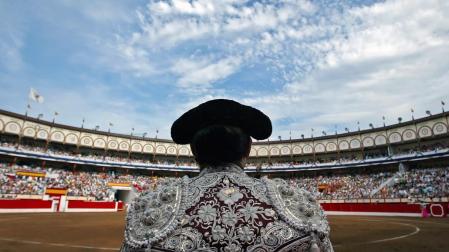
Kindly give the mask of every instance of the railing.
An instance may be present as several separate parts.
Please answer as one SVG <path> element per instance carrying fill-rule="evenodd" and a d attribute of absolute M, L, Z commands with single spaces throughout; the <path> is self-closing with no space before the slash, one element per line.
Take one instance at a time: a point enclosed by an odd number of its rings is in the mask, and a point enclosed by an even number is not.
<path fill-rule="evenodd" d="M 407 161 L 422 160 L 437 157 L 449 157 L 449 149 L 431 150 L 430 151 L 405 154 L 401 154 L 389 157 L 377 158 L 361 160 L 356 160 L 341 162 L 337 162 L 310 164 L 291 164 L 287 163 L 268 166 L 262 166 L 260 169 L 255 166 L 249 166 L 245 167 L 245 171 L 250 172 L 259 172 L 263 173 L 278 172 L 285 172 L 301 170 L 337 169 L 344 168 L 361 167 L 401 162 L 402 161 Z M 192 172 L 197 173 L 199 172 L 199 168 L 195 166 L 168 164 L 145 163 L 139 162 L 128 162 L 112 161 L 91 159 L 86 157 L 76 157 L 72 156 L 22 150 L 9 147 L 0 146 L 0 154 L 9 155 L 19 157 L 35 158 L 43 160 L 54 161 L 60 161 L 77 164 L 82 164 L 106 167 L 116 167 L 134 169 L 140 169 L 155 170 Z"/>
<path fill-rule="evenodd" d="M 444 202 L 449 202 L 449 197 L 440 197 L 428 198 L 422 197 L 424 198 L 369 198 L 347 199 L 326 199 L 318 200 L 318 202 L 323 203 L 414 203 L 421 203 Z M 15 194 L 0 194 L 0 198 L 7 199 L 44 199 L 46 195 L 37 195 Z M 95 200 L 94 197 L 76 196 L 66 196 L 68 200 L 80 200 L 91 201 Z"/>
<path fill-rule="evenodd" d="M 317 200 L 321 203 L 403 203 L 416 204 L 423 203 L 444 202 L 449 202 L 449 197 L 436 197 L 434 198 L 376 198 L 354 199 L 339 199 L 321 200 Z"/>
<path fill-rule="evenodd" d="M 391 185 L 393 180 L 397 178 L 399 176 L 399 172 L 396 172 L 393 176 L 389 178 L 385 181 L 377 188 L 370 193 L 371 198 L 372 197 L 380 191 L 386 186 L 390 186 Z"/>

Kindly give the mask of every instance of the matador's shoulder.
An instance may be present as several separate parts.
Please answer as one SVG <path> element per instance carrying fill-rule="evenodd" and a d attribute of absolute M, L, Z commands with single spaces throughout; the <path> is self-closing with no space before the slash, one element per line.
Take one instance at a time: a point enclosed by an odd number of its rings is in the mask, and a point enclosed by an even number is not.
<path fill-rule="evenodd" d="M 125 243 L 128 250 L 137 250 L 141 248 L 145 248 L 154 243 L 163 239 L 178 226 L 179 220 L 182 216 L 184 211 L 181 208 L 181 201 L 184 188 L 183 184 L 187 183 L 188 177 L 181 179 L 166 179 L 158 184 L 154 190 L 150 190 L 135 198 L 128 208 L 128 213 L 126 219 L 127 224 L 125 230 Z"/>
<path fill-rule="evenodd" d="M 268 194 L 275 209 L 284 221 L 288 223 L 298 230 L 309 232 L 314 232 L 321 236 L 328 236 L 330 231 L 327 219 L 320 205 L 310 192 L 293 186 L 288 184 L 285 180 L 277 178 L 275 179 L 269 179 L 265 177 L 261 179 L 266 183 Z"/>

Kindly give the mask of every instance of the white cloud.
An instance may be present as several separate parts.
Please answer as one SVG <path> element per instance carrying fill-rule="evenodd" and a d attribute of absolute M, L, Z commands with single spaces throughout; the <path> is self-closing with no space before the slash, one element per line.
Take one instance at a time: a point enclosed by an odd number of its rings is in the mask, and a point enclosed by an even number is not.
<path fill-rule="evenodd" d="M 350 11 L 350 18 L 354 20 L 360 20 L 360 23 L 352 26 L 348 35 L 349 39 L 337 39 L 333 41 L 334 50 L 327 56 L 325 61 L 331 66 L 338 64 L 355 63 L 358 61 L 371 60 L 378 58 L 393 57 L 399 57 L 414 53 L 420 50 L 424 50 L 429 47 L 443 45 L 449 43 L 449 35 L 447 31 L 447 26 L 449 22 L 449 17 L 445 16 L 443 11 L 449 9 L 448 4 L 441 1 L 401 1 L 391 1 L 376 4 L 370 7 L 357 8 Z"/>
<path fill-rule="evenodd" d="M 199 90 L 206 89 L 210 88 L 211 84 L 212 83 L 225 78 L 234 72 L 238 68 L 241 61 L 239 58 L 226 58 L 220 60 L 216 62 L 212 62 L 206 59 L 193 60 L 181 59 L 176 62 L 171 70 L 175 73 L 181 77 L 178 80 L 178 87 L 188 89 L 186 90 L 197 92 L 199 88 Z"/>
<path fill-rule="evenodd" d="M 110 47 L 105 49 L 116 53 L 105 53 L 104 55 L 113 57 L 109 58 L 105 58 L 105 63 L 109 65 L 114 69 L 118 71 L 129 71 L 133 73 L 138 76 L 147 76 L 153 74 L 155 70 L 151 62 L 151 57 L 149 53 L 141 48 L 133 46 L 131 44 L 124 42 L 120 43 L 119 41 L 114 48 L 114 44 Z"/>
<path fill-rule="evenodd" d="M 300 55 L 305 48 L 289 48 L 286 31 L 301 33 L 301 39 L 311 39 L 324 29 L 309 25 L 307 19 L 314 19 L 314 13 L 319 9 L 309 1 L 269 1 L 264 3 L 247 1 L 186 1 L 174 0 L 172 1 L 150 1 L 146 9 L 140 9 L 137 13 L 140 30 L 128 38 L 127 45 L 146 52 L 149 58 L 156 54 L 164 54 L 174 58 L 173 63 L 198 54 L 204 58 L 216 59 L 210 66 L 198 70 L 204 77 L 183 74 L 179 75 L 177 83 L 182 85 L 199 84 L 200 81 L 204 81 L 203 85 L 207 86 L 218 80 L 222 80 L 222 76 L 230 76 L 241 69 L 237 66 L 250 65 L 256 62 L 265 62 L 273 66 L 282 78 L 292 78 L 293 72 L 287 72 L 286 65 L 290 65 L 294 58 Z M 166 64 L 159 65 L 153 61 L 152 67 L 166 69 Z M 212 71 L 211 75 L 205 71 Z M 178 67 L 173 64 L 171 68 Z M 222 71 L 217 67 L 223 67 Z M 238 58 L 239 60 L 229 60 Z"/>
<path fill-rule="evenodd" d="M 392 123 L 399 116 L 410 118 L 410 107 L 415 108 L 416 116 L 422 115 L 426 109 L 439 110 L 440 98 L 449 103 L 449 57 L 449 1 L 392 0 L 361 7 L 350 6 L 345 0 L 323 3 L 319 1 L 241 1 L 171 0 L 165 1 L 148 1 L 147 5 L 131 12 L 110 6 L 102 13 L 96 12 L 104 4 L 99 2 L 92 6 L 81 4 L 77 10 L 89 21 L 82 26 L 87 35 L 82 36 L 89 50 L 74 53 L 77 62 L 95 68 L 101 74 L 109 70 L 134 81 L 168 84 L 170 103 L 164 95 L 152 104 L 152 121 L 141 121 L 138 108 L 142 103 L 130 105 L 132 112 L 128 114 L 124 108 L 111 106 L 110 110 L 115 110 L 126 115 L 125 130 L 132 124 L 150 124 L 168 131 L 171 119 L 208 98 L 233 98 L 266 111 L 275 121 L 275 135 L 287 135 L 290 130 L 307 132 L 312 127 L 318 132 L 333 129 L 336 123 L 340 132 L 345 126 L 354 129 L 357 120 L 364 129 L 371 122 L 380 126 L 382 114 Z M 22 64 L 21 49 L 24 45 L 21 36 L 2 33 L 0 47 L 7 54 L 1 54 L 0 62 L 17 62 L 16 67 Z M 103 120 L 121 120 L 118 116 L 92 100 L 106 101 L 110 96 L 96 97 L 92 95 L 66 98 L 85 100 L 87 105 L 81 109 L 90 113 L 107 115 Z M 244 71 L 249 78 L 237 84 L 226 82 Z M 257 73 L 265 70 L 261 83 L 253 83 L 251 77 Z M 240 85 L 241 92 L 232 94 L 225 89 L 232 85 Z M 60 19 L 68 26 L 78 23 Z M 247 91 L 243 87 L 243 82 L 251 84 Z M 164 104 L 158 113 L 157 103 Z M 171 110 L 166 114 L 168 102 Z M 69 1 L 69 5 L 78 5 Z"/>
<path fill-rule="evenodd" d="M 380 127 L 382 115 L 387 117 L 387 123 L 395 123 L 397 118 L 401 117 L 408 120 L 411 116 L 409 111 L 412 107 L 416 112 L 415 116 L 424 116 L 424 110 L 440 111 L 440 100 L 449 100 L 449 59 L 445 56 L 449 54 L 449 18 L 443 14 L 449 12 L 449 5 L 440 1 L 425 2 L 419 1 L 391 1 L 368 7 L 354 9 L 350 11 L 351 16 L 343 17 L 351 29 L 343 36 L 330 37 L 326 42 L 318 44 L 309 43 L 312 48 L 324 46 L 328 51 L 322 59 L 318 58 L 318 66 L 304 77 L 285 84 L 281 93 L 256 97 L 246 97 L 243 101 L 265 110 L 275 121 L 279 134 L 287 135 L 290 130 L 308 132 L 313 128 L 320 131 L 325 130 L 332 131 L 337 124 L 340 132 L 346 127 L 355 130 L 357 120 L 361 122 L 361 128 L 367 128 L 370 122 Z"/>
<path fill-rule="evenodd" d="M 370 121 L 378 124 L 384 114 L 392 124 L 399 115 L 407 119 L 411 106 L 418 112 L 438 106 L 439 100 L 448 97 L 447 86 L 449 62 L 443 56 L 447 54 L 449 21 L 445 13 L 449 12 L 448 2 L 434 0 L 429 2 L 397 0 L 379 3 L 369 6 L 351 8 L 342 4 L 335 6 L 318 6 L 309 1 L 302 1 L 294 5 L 288 1 L 251 4 L 236 2 L 217 3 L 211 0 L 209 8 L 199 7 L 201 1 L 179 2 L 174 1 L 149 3 L 149 11 L 158 8 L 158 13 L 143 13 L 142 30 L 136 44 L 149 44 L 145 48 L 155 45 L 160 50 L 170 51 L 185 47 L 202 48 L 200 53 L 193 51 L 190 58 L 176 56 L 170 69 L 178 77 L 177 86 L 198 91 L 190 94 L 210 94 L 209 98 L 223 97 L 234 98 L 263 109 L 275 120 L 279 131 L 285 133 L 291 129 L 329 129 L 338 124 L 340 128 L 358 121 L 367 126 Z M 266 64 L 274 79 L 280 80 L 281 92 L 267 95 L 265 91 L 233 97 L 212 88 L 213 84 L 254 63 Z M 193 97 L 192 103 L 203 101 Z M 165 41 L 161 46 L 155 42 Z"/>

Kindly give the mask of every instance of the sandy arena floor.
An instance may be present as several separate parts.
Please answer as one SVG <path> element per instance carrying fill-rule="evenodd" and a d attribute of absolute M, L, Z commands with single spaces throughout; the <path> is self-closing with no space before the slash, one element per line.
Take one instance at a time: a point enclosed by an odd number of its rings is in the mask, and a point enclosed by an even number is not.
<path fill-rule="evenodd" d="M 0 251 L 117 251 L 123 238 L 124 218 L 124 212 L 120 213 L 64 213 L 42 214 L 0 214 Z M 328 218 L 332 229 L 331 237 L 336 251 L 361 251 L 365 252 L 396 251 L 449 251 L 449 218 L 440 219 L 436 218 L 423 219 L 417 218 L 389 217 L 364 217 L 332 216 Z"/>

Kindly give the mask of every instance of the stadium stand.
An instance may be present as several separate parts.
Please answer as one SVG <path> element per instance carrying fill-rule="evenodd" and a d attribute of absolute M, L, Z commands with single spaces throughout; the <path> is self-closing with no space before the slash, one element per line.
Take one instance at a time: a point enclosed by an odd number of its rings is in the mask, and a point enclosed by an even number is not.
<path fill-rule="evenodd" d="M 383 202 L 387 208 L 379 211 L 403 211 L 410 208 L 405 204 L 424 202 L 441 204 L 448 201 L 449 151 L 448 117 L 449 112 L 383 127 L 318 137 L 262 142 L 254 142 L 245 170 L 252 176 L 284 177 L 290 183 L 313 193 L 322 203 L 325 210 L 332 211 L 336 210 L 352 211 L 352 203 L 374 203 Z M 170 179 L 180 179 L 183 175 L 194 176 L 199 172 L 188 147 L 175 144 L 169 140 L 138 137 L 86 129 L 52 123 L 0 110 L 0 198 L 45 200 L 52 199 L 59 202 L 51 211 L 77 206 L 84 212 L 85 201 L 98 202 L 128 202 L 136 195 Z M 419 214 L 420 208 L 413 207 L 413 215 Z M 62 196 L 72 201 L 64 206 Z M 117 205 L 111 205 L 108 210 L 117 209 Z M 387 205 L 405 203 L 400 207 Z"/>
<path fill-rule="evenodd" d="M 388 172 L 383 172 L 371 174 L 352 174 L 294 178 L 290 179 L 289 183 L 299 188 L 303 188 L 313 193 L 319 199 L 327 200 L 338 199 L 398 198 L 406 198 L 410 197 L 417 198 L 449 197 L 449 167 L 444 168 L 424 169 L 414 169 L 403 172 L 399 172 L 390 186 L 384 188 L 376 194 L 372 193 L 384 182 L 393 177 L 396 173 Z M 15 195 L 41 195 L 45 193 L 45 188 L 64 188 L 68 190 L 67 196 L 75 196 L 92 197 L 98 200 L 113 200 L 113 190 L 107 185 L 111 183 L 132 185 L 138 192 L 145 191 L 164 181 L 167 177 L 150 177 L 142 175 L 129 175 L 99 172 L 76 172 L 58 169 L 11 165 L 2 163 L 0 167 L 0 178 L 1 184 L 0 195 L 13 197 Z M 45 176 L 35 176 L 41 174 Z"/>

